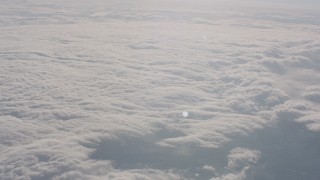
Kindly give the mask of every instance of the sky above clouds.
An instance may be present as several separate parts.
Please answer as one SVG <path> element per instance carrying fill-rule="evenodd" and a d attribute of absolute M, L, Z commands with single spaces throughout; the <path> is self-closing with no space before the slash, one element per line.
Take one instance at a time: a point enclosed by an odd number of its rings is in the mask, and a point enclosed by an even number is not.
<path fill-rule="evenodd" d="M 293 180 L 307 179 L 315 180 L 319 177 L 320 127 L 320 25 L 317 1 L 279 1 L 275 2 L 258 0 L 200 1 L 191 0 L 157 1 L 138 0 L 132 1 L 78 1 L 2 0 L 0 6 L 0 179 L 56 180 L 79 179 L 117 179 L 142 180 L 155 179 L 268 180 L 288 179 Z"/>

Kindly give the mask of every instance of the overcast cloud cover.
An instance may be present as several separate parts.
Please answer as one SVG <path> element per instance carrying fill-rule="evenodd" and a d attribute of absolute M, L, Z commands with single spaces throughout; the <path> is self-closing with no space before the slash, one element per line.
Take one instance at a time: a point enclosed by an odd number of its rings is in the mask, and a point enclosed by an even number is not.
<path fill-rule="evenodd" d="M 320 75 L 320 17 L 318 1 L 286 0 L 279 1 L 249 0 L 208 1 L 186 0 L 159 1 L 151 0 L 116 1 L 62 0 L 49 1 L 37 0 L 0 0 L 0 180 L 18 179 L 23 180 L 112 179 L 147 180 L 161 179 L 264 180 L 318 180 L 320 176 Z M 181 115 L 185 111 L 189 113 L 188 118 Z"/>

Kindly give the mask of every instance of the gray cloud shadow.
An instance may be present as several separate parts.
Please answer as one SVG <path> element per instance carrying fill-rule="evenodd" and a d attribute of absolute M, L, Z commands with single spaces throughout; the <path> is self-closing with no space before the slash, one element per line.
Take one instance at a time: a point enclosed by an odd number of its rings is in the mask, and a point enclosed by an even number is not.
<path fill-rule="evenodd" d="M 173 137 L 179 135 L 165 130 L 153 136 L 145 137 L 135 137 L 123 136 L 115 140 L 106 139 L 101 141 L 101 142 L 96 148 L 95 152 L 91 154 L 91 158 L 99 160 L 112 160 L 115 168 L 124 170 L 129 169 L 135 169 L 148 168 L 166 170 L 174 169 L 182 172 L 186 177 L 200 179 L 208 179 L 214 175 L 213 172 L 201 169 L 205 165 L 223 164 L 222 168 L 227 164 L 227 160 L 226 156 L 230 151 L 223 148 L 216 149 L 193 146 L 193 145 L 176 147 L 162 147 L 155 144 L 158 140 L 163 138 L 163 136 L 169 136 Z M 197 177 L 194 176 L 198 173 Z"/>
<path fill-rule="evenodd" d="M 302 124 L 295 122 L 291 119 L 283 119 L 275 126 L 259 130 L 249 136 L 234 141 L 234 145 L 260 150 L 262 154 L 262 158 L 259 165 L 255 168 L 255 173 L 251 179 L 268 180 L 281 180 L 285 179 L 296 180 L 306 179 L 311 180 L 316 180 L 320 177 L 320 173 L 319 169 L 320 165 L 320 160 L 319 156 L 320 152 L 320 134 L 309 130 Z"/>
<path fill-rule="evenodd" d="M 193 146 L 184 146 L 173 148 L 160 147 L 155 144 L 156 139 L 152 138 L 126 137 L 121 137 L 117 140 L 104 140 L 96 147 L 96 151 L 90 157 L 99 160 L 113 160 L 115 168 L 122 169 L 150 168 L 166 170 L 171 169 L 183 170 L 187 171 L 186 177 L 194 176 L 195 172 L 200 174 L 196 179 L 207 179 L 215 175 L 211 172 L 206 172 L 200 168 L 206 165 L 213 165 L 219 173 L 226 172 L 227 156 L 232 148 L 239 147 L 244 147 L 261 151 L 262 155 L 261 161 L 254 169 L 254 174 L 250 175 L 249 179 L 272 180 L 288 179 L 295 180 L 307 179 L 310 180 L 316 180 L 320 175 L 319 166 L 320 168 L 320 158 L 318 158 L 320 150 L 320 135 L 307 129 L 303 124 L 295 123 L 290 117 L 283 119 L 273 126 L 258 130 L 248 136 L 234 138 L 232 142 L 226 144 L 222 147 L 215 149 Z M 166 131 L 162 131 L 168 136 L 178 135 Z"/>

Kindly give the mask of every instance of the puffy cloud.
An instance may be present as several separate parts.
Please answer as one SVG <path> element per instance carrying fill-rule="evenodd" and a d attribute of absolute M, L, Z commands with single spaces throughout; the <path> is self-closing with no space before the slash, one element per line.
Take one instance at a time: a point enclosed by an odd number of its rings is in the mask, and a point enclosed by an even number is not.
<path fill-rule="evenodd" d="M 259 151 L 255 150 L 249 150 L 251 149 L 237 147 L 237 148 L 231 150 L 229 155 L 228 156 L 228 165 L 227 167 L 233 172 L 223 175 L 219 177 L 212 178 L 212 180 L 239 180 L 252 179 L 251 174 L 250 176 L 251 167 L 258 163 L 258 162 L 260 158 L 261 154 Z"/>
<path fill-rule="evenodd" d="M 232 150 L 228 156 L 228 168 L 232 169 L 236 169 L 251 165 L 257 163 L 260 157 L 260 152 L 255 150 L 251 150 L 243 148 L 236 148 Z"/>
<path fill-rule="evenodd" d="M 318 15 L 301 12 L 293 14 L 285 10 L 280 13 L 273 8 L 258 13 L 252 8 L 231 8 L 227 10 L 217 2 L 173 1 L 169 3 L 142 0 L 117 2 L 107 1 L 78 1 L 46 3 L 36 0 L 23 1 L 3 1 L 0 6 L 0 37 L 2 41 L 0 48 L 0 179 L 211 179 L 245 179 L 290 174 L 296 167 L 290 166 L 281 173 L 270 168 L 276 164 L 287 165 L 271 155 L 284 153 L 267 145 L 274 140 L 282 140 L 275 143 L 295 156 L 309 154 L 305 159 L 313 159 L 318 146 L 305 146 L 304 142 L 313 142 L 319 131 L 319 38 Z M 310 169 L 310 180 L 318 175 L 311 167 L 319 165 L 317 160 L 310 166 L 299 158 L 304 170 Z M 294 142 L 289 138 L 295 134 L 298 141 Z M 187 118 L 181 114 L 188 111 Z M 263 157 L 269 157 L 270 161 L 266 161 Z"/>

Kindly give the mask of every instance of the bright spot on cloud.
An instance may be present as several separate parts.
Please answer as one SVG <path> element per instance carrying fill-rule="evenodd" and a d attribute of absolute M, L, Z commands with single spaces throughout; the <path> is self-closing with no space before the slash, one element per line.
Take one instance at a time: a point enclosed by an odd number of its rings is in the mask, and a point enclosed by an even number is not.
<path fill-rule="evenodd" d="M 182 113 L 183 117 L 188 117 L 189 115 L 190 114 L 186 111 L 185 111 Z"/>

